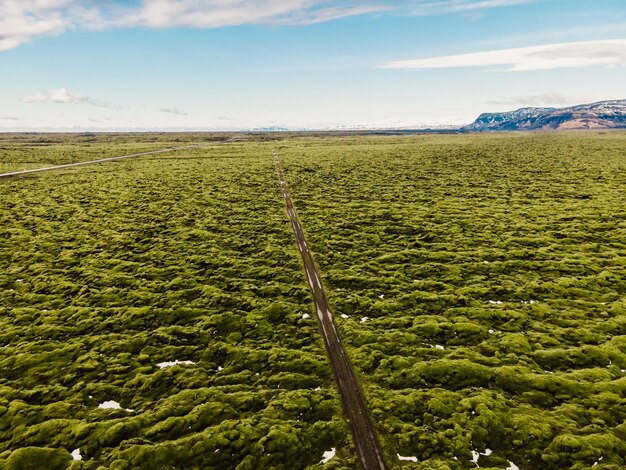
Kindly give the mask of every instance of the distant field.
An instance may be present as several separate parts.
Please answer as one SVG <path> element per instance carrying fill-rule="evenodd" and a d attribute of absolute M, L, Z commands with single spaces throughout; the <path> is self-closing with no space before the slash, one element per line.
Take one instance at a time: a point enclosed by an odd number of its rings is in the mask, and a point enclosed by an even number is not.
<path fill-rule="evenodd" d="M 209 143 L 215 140 L 223 140 L 225 135 L 213 134 L 196 134 L 188 133 L 174 134 L 158 133 L 142 134 L 88 134 L 0 134 L 0 173 L 59 165 L 163 149 L 190 145 L 198 143 Z"/>
<path fill-rule="evenodd" d="M 461 469 L 481 468 L 568 469 L 621 469 L 626 461 L 626 132 L 545 134 L 283 137 L 247 141 L 0 181 L 0 453 L 0 460 L 18 468 L 26 462 L 66 469 L 76 448 L 84 458 L 71 468 L 213 468 L 358 469 L 280 191 L 271 149 L 278 150 L 294 203 L 319 266 L 341 333 L 358 373 L 392 468 Z M 46 137 L 52 142 L 42 146 L 38 136 L 0 135 L 0 172 L 106 157 L 203 141 L 210 135 L 120 135 L 83 142 L 84 136 Z M 324 452 L 334 447 L 338 454 L 326 464 L 319 464 Z M 194 362 L 161 368 L 157 364 L 175 360 Z M 119 403 L 121 409 L 99 409 L 107 400 Z M 419 461 L 397 460 L 397 454 Z"/>

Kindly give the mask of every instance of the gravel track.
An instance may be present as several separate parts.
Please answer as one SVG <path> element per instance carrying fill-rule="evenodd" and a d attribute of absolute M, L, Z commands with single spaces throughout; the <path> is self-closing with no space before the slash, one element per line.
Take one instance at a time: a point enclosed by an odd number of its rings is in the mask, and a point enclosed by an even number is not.
<path fill-rule="evenodd" d="M 358 458 L 364 470 L 383 470 L 387 468 L 382 450 L 379 443 L 366 406 L 363 394 L 338 332 L 311 252 L 305 239 L 302 227 L 299 221 L 288 191 L 283 172 L 276 151 L 273 152 L 288 213 L 303 262 L 307 279 L 313 295 L 313 299 L 326 347 L 332 366 L 336 383 L 339 390 L 352 433 Z"/>

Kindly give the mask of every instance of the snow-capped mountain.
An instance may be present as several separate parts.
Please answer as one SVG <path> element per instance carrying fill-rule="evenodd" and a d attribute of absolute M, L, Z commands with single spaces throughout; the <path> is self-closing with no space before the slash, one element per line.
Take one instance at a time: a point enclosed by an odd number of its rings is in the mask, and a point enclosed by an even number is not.
<path fill-rule="evenodd" d="M 461 129 L 469 131 L 538 130 L 563 129 L 593 129 L 626 128 L 626 100 L 613 100 L 562 108 L 522 108 L 511 112 L 497 113 L 483 113 L 471 124 Z"/>

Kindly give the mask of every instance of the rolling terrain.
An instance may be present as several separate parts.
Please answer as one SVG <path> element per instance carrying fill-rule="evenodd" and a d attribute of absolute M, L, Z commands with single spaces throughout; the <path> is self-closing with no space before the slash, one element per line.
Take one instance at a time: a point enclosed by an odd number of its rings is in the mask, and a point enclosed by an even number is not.
<path fill-rule="evenodd" d="M 13 468 L 116 468 L 355 469 L 360 465 L 312 300 L 324 290 L 333 320 L 362 391 L 389 468 L 462 470 L 474 468 L 618 470 L 626 465 L 626 346 L 624 177 L 626 132 L 580 132 L 381 136 L 261 136 L 217 146 L 189 149 L 0 180 L 0 417 L 0 464 Z M 59 136 L 42 146 L 34 141 L 43 137 L 16 135 L 0 143 L 5 171 L 81 161 L 81 146 L 90 157 L 121 155 L 120 147 L 149 151 L 206 142 L 211 136 L 198 134 L 145 144 L 138 137 L 101 135 L 87 145 L 76 136 Z M 296 219 L 286 209 L 271 149 L 277 150 Z M 311 258 L 305 272 L 291 224 L 299 226 Z M 319 290 L 307 287 L 307 273 Z"/>

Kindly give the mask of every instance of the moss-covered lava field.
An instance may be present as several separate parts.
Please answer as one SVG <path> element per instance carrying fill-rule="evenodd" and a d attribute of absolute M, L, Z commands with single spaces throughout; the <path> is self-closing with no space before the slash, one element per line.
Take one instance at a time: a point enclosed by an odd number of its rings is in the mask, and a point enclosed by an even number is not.
<path fill-rule="evenodd" d="M 243 136 L 239 141 L 220 144 L 213 135 L 4 135 L 0 141 L 0 170 L 11 171 L 199 143 L 200 148 L 0 180 L 0 468 L 144 469 L 352 469 L 358 466 L 282 197 L 271 150 L 275 147 L 344 341 L 359 378 L 391 468 L 438 469 L 620 469 L 626 466 L 626 132 L 529 134 L 364 136 Z M 319 463 L 331 448 L 337 453 L 325 463 Z"/>

